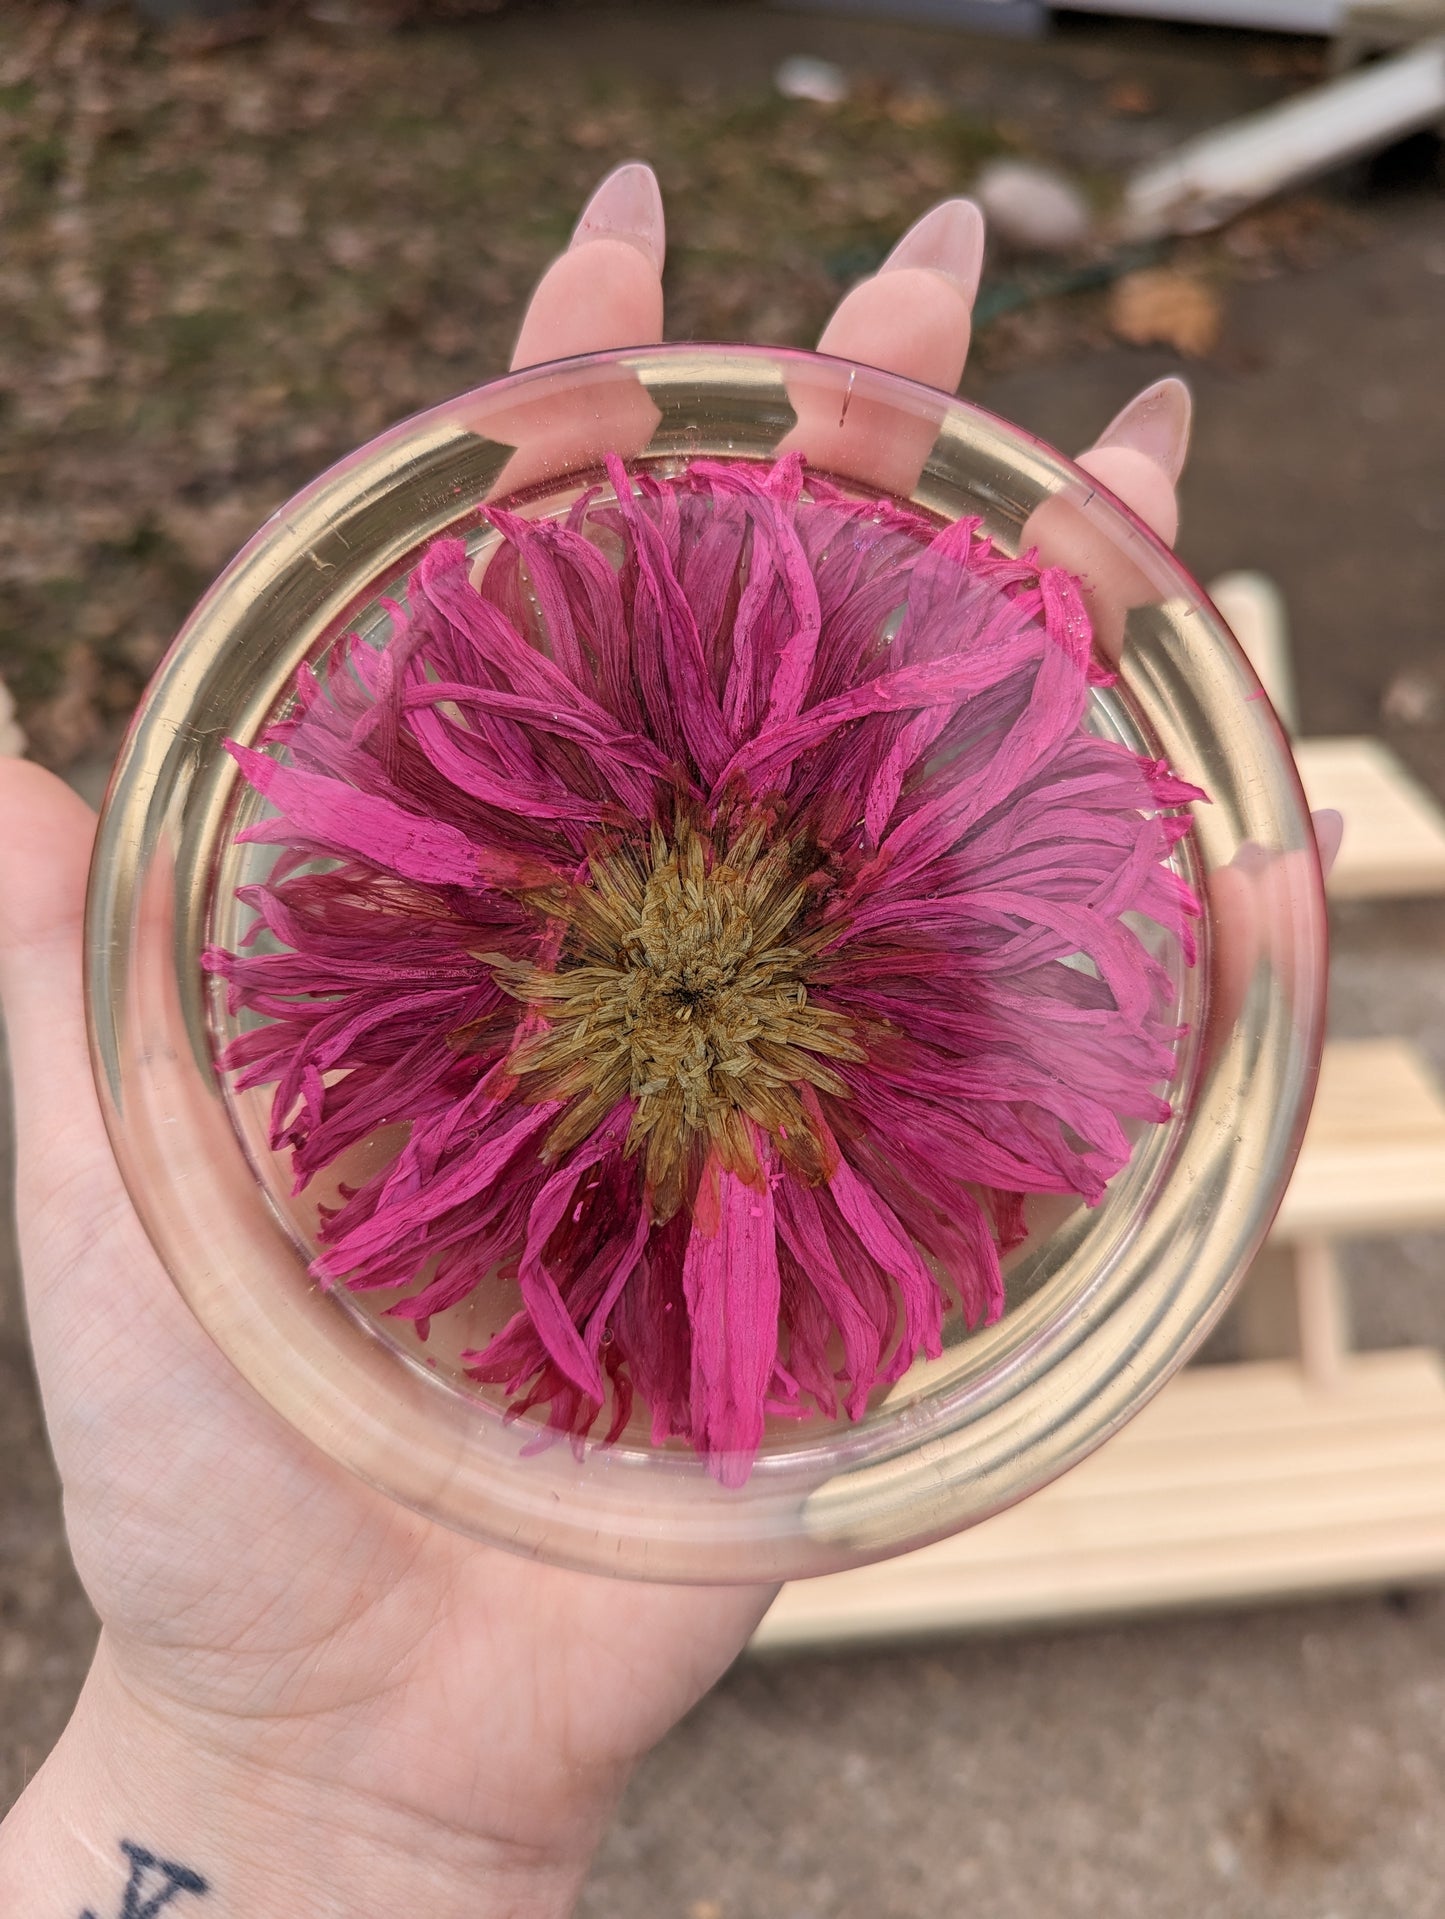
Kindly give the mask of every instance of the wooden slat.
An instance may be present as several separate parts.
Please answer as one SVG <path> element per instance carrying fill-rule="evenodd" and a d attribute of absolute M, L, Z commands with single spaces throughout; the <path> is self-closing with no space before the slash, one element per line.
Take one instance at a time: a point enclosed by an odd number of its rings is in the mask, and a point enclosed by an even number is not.
<path fill-rule="evenodd" d="M 1283 725 L 1292 734 L 1298 727 L 1298 714 L 1286 610 L 1279 586 L 1265 574 L 1244 569 L 1223 575 L 1208 583 L 1208 594 L 1241 645 Z"/>
<path fill-rule="evenodd" d="M 1403 1040 L 1332 1041 L 1324 1053 L 1319 1090 L 1298 1164 L 1276 1222 L 1275 1236 L 1283 1240 L 1386 1233 L 1445 1224 L 1445 1100 L 1420 1056 Z"/>
<path fill-rule="evenodd" d="M 1331 1390 L 1310 1389 L 1298 1367 L 1285 1363 L 1196 1368 L 1182 1375 L 1101 1452 L 1020 1507 L 953 1539 L 892 1561 L 784 1588 L 753 1642 L 762 1651 L 1024 1625 L 1321 1591 L 1341 1591 L 1445 1576 L 1445 1371 L 1434 1353 L 1406 1351 L 1352 1357 Z"/>
<path fill-rule="evenodd" d="M 1327 885 L 1333 898 L 1375 898 L 1445 893 L 1445 812 L 1385 745 L 1370 738 L 1296 740 L 1293 751 L 1311 808 L 1336 808 L 1345 818 L 1344 840 Z"/>
<path fill-rule="evenodd" d="M 1445 811 L 1384 744 L 1363 736 L 1293 741 L 1294 754 L 1311 809 L 1334 808 L 1345 817 L 1345 838 L 1327 882 L 1332 898 L 1372 898 L 1445 893 Z M 1286 729 L 1294 734 L 1298 722 L 1286 607 L 1276 582 L 1259 572 L 1241 571 L 1219 576 L 1207 589 L 1250 660 Z M 1396 4 L 1445 8 L 1445 0 L 1396 0 Z"/>

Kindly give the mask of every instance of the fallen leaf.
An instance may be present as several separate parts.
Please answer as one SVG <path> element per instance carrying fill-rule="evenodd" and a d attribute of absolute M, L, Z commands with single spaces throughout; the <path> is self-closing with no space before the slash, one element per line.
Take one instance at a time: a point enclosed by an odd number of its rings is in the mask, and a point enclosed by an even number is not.
<path fill-rule="evenodd" d="M 594 117 L 586 117 L 578 120 L 567 129 L 567 136 L 575 146 L 585 151 L 597 151 L 607 146 L 613 137 L 611 129 L 604 120 Z"/>
<path fill-rule="evenodd" d="M 944 102 L 934 91 L 924 87 L 913 87 L 893 95 L 888 101 L 885 109 L 889 117 L 896 125 L 910 129 L 924 128 L 940 120 L 945 112 Z"/>
<path fill-rule="evenodd" d="M 1158 111 L 1158 101 L 1153 92 L 1141 82 L 1121 79 L 1112 86 L 1106 98 L 1106 108 L 1112 114 L 1129 117 L 1150 115 Z"/>
<path fill-rule="evenodd" d="M 1143 268 L 1122 277 L 1111 291 L 1108 312 L 1109 327 L 1117 337 L 1134 345 L 1165 344 L 1190 357 L 1207 357 L 1218 343 L 1223 319 L 1223 304 L 1215 288 L 1199 276 L 1173 268 Z"/>

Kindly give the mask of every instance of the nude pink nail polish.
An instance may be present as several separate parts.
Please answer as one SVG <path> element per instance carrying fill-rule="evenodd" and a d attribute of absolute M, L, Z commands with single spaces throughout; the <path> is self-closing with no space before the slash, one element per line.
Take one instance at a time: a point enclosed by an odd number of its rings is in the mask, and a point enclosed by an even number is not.
<path fill-rule="evenodd" d="M 1126 447 L 1144 454 L 1165 471 L 1171 480 L 1177 480 L 1185 463 L 1192 416 L 1192 398 L 1186 382 L 1171 375 L 1144 390 L 1126 405 L 1097 438 L 1097 447 Z"/>
<path fill-rule="evenodd" d="M 968 302 L 974 300 L 983 267 L 985 233 L 983 215 L 972 201 L 960 198 L 941 203 L 923 216 L 901 237 L 880 268 L 880 273 L 907 267 L 932 269 L 952 281 Z"/>
<path fill-rule="evenodd" d="M 569 243 L 574 247 L 599 238 L 621 239 L 634 245 L 648 257 L 658 274 L 662 272 L 666 246 L 665 217 L 659 184 L 652 168 L 644 162 L 628 162 L 618 167 L 601 182 L 584 209 Z"/>
<path fill-rule="evenodd" d="M 1336 808 L 1318 809 L 1311 814 L 1323 874 L 1327 878 L 1335 863 L 1343 840 L 1345 827 L 1344 817 Z"/>

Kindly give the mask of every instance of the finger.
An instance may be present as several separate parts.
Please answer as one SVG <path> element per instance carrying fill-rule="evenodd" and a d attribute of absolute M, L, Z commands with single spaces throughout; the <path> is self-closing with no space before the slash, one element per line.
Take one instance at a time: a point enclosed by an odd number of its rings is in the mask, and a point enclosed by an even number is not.
<path fill-rule="evenodd" d="M 1261 963 L 1269 966 L 1292 1005 L 1311 1006 L 1323 988 L 1321 974 L 1327 960 L 1322 926 L 1311 923 L 1320 880 L 1328 878 L 1342 843 L 1345 822 L 1340 811 L 1328 807 L 1311 813 L 1319 871 L 1307 848 L 1267 852 L 1257 844 L 1245 843 L 1228 866 L 1215 871 L 1207 882 L 1214 936 L 1212 944 L 1214 976 L 1207 1050 L 1214 1052 L 1231 1037 Z"/>
<path fill-rule="evenodd" d="M 894 373 L 950 394 L 959 384 L 969 345 L 972 308 L 984 261 L 984 222 L 973 202 L 956 198 L 934 208 L 909 228 L 877 273 L 845 296 L 818 341 L 822 353 Z M 903 495 L 912 490 L 936 436 L 943 409 L 903 425 L 893 405 L 862 397 L 840 414 L 832 382 L 799 375 L 790 381 L 790 397 L 799 422 L 786 445 L 800 448 L 815 466 L 860 478 Z"/>
<path fill-rule="evenodd" d="M 663 301 L 661 277 L 665 256 L 665 218 L 659 185 L 650 165 L 630 161 L 611 172 L 594 192 L 579 220 L 567 250 L 551 264 L 532 296 L 521 327 L 511 363 L 514 371 L 548 360 L 621 347 L 655 343 L 662 337 Z"/>
<path fill-rule="evenodd" d="M 1077 464 L 1108 488 L 1166 544 L 1172 544 L 1178 525 L 1175 486 L 1186 456 L 1192 415 L 1190 392 L 1182 381 L 1170 377 L 1143 391 L 1110 422 L 1093 447 L 1079 456 Z M 1158 599 L 1158 587 L 1109 535 L 1097 517 L 1086 512 L 1088 496 L 1062 492 L 1053 496 L 1030 516 L 1021 534 L 1022 547 L 1036 546 L 1045 564 L 1061 566 L 1081 579 L 1099 646 L 1108 658 L 1118 659 L 1129 609 Z"/>
<path fill-rule="evenodd" d="M 1311 816 L 1323 875 L 1327 880 L 1338 857 L 1345 831 L 1344 815 L 1336 809 L 1327 808 L 1314 811 Z"/>
<path fill-rule="evenodd" d="M 126 1445 L 110 1440 L 138 1409 L 143 1433 L 200 1431 L 228 1395 L 236 1395 L 259 1443 L 274 1441 L 270 1423 L 164 1276 L 116 1168 L 90 1069 L 82 983 L 83 914 L 94 817 L 63 783 L 33 764 L 0 759 L 0 985 L 11 1064 L 16 1138 L 16 1200 L 28 1321 L 57 1460 L 70 1482 L 68 1497 L 105 1508 L 116 1476 L 125 1477 Z"/>
<path fill-rule="evenodd" d="M 22 1173 L 19 1188 L 22 1215 L 52 1203 L 55 1183 L 73 1165 L 79 1178 L 98 1178 L 110 1159 L 93 1093 L 83 1021 L 81 962 L 85 883 L 95 823 L 92 813 L 60 780 L 29 762 L 0 760 L 0 998 L 4 1007 L 16 1103 L 16 1130 Z"/>
<path fill-rule="evenodd" d="M 551 264 L 532 296 L 513 352 L 514 372 L 552 360 L 656 343 L 662 336 L 665 217 L 656 175 L 647 164 L 631 161 L 608 174 L 584 208 L 567 250 Z M 484 403 L 473 424 L 485 436 L 516 449 L 490 491 L 493 499 L 600 462 L 608 451 L 627 457 L 647 446 L 661 416 L 641 384 L 609 370 L 576 374 L 554 391 L 546 382 L 535 384 L 503 408 Z M 577 382 L 592 390 L 579 396 Z"/>
<path fill-rule="evenodd" d="M 1187 384 L 1172 375 L 1141 392 L 1109 423 L 1092 448 L 1081 454 L 1076 462 L 1105 483 L 1165 544 L 1173 546 L 1178 528 L 1177 482 L 1186 459 L 1192 421 L 1192 398 Z"/>
<path fill-rule="evenodd" d="M 31 1315 L 43 1371 L 52 1300 L 61 1277 L 79 1266 L 94 1266 L 97 1247 L 117 1233 L 128 1235 L 127 1257 L 142 1255 L 144 1243 L 115 1167 L 91 1078 L 84 1022 L 82 978 L 82 921 L 94 819 L 88 808 L 54 776 L 27 762 L 0 760 L 0 985 L 9 1047 L 15 1111 L 17 1212 Z M 109 1303 L 96 1296 L 84 1309 L 88 1317 L 104 1316 Z"/>
<path fill-rule="evenodd" d="M 906 231 L 875 275 L 852 290 L 841 302 L 820 336 L 819 351 L 881 368 L 952 393 L 961 377 L 970 337 L 972 308 L 981 275 L 984 255 L 984 221 L 978 206 L 966 199 L 954 199 L 937 205 Z"/>
<path fill-rule="evenodd" d="M 1206 1053 L 1214 1055 L 1231 1039 L 1263 966 L 1293 1012 L 1318 1006 L 1323 994 L 1326 945 L 1318 904 L 1321 868 L 1325 866 L 1323 845 L 1318 864 L 1307 848 L 1271 851 L 1246 843 L 1228 866 L 1214 871 L 1207 883 L 1212 939 L 1213 976 Z"/>

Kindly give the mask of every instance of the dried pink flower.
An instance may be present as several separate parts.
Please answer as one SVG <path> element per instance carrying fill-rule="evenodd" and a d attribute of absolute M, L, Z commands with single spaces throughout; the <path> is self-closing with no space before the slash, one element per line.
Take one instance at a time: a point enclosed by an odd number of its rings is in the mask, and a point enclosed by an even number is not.
<path fill-rule="evenodd" d="M 1191 949 L 1196 900 L 1167 862 L 1198 790 L 1083 727 L 1091 677 L 1089 621 L 1071 575 L 998 553 L 970 520 L 948 526 L 840 493 L 789 458 L 767 467 L 696 462 L 667 481 L 608 464 L 615 499 L 594 490 L 560 523 L 489 512 L 502 542 L 475 586 L 460 542 L 438 541 L 417 566 L 385 647 L 340 643 L 259 751 L 231 750 L 275 813 L 245 835 L 284 847 L 268 882 L 244 891 L 275 951 L 208 954 L 237 1008 L 263 1016 L 224 1055 L 244 1086 L 274 1083 L 273 1144 L 291 1149 L 298 1191 L 384 1125 L 406 1125 L 400 1152 L 323 1217 L 317 1275 L 353 1288 L 418 1287 L 391 1310 L 419 1327 L 497 1277 L 516 1284 L 516 1314 L 467 1367 L 567 1432 L 621 1434 L 641 1398 L 656 1442 L 685 1438 L 728 1484 L 745 1479 L 771 1413 L 861 1416 L 872 1393 L 939 1348 L 943 1315 L 955 1299 L 972 1325 L 1002 1310 L 999 1250 L 1023 1237 L 1023 1194 L 1077 1192 L 1093 1203 L 1132 1151 L 1125 1123 L 1162 1121 L 1178 1037 L 1170 978 L 1137 930 L 1148 919 Z"/>

